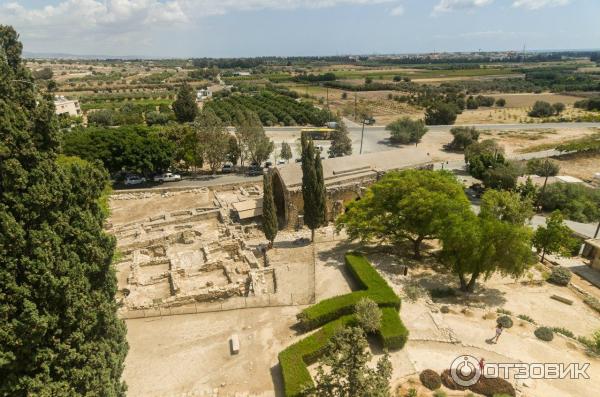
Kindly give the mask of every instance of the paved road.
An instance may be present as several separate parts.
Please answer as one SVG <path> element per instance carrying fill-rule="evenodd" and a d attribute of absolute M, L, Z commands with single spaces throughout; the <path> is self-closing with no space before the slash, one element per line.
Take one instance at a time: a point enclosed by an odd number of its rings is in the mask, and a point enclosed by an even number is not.
<path fill-rule="evenodd" d="M 365 126 L 364 130 L 363 147 L 363 153 L 370 153 L 394 149 L 402 146 L 392 144 L 389 140 L 389 132 L 385 130 L 385 126 Z M 466 125 L 476 127 L 480 129 L 529 130 L 555 128 L 588 128 L 593 127 L 600 128 L 600 122 L 584 122 L 582 123 L 549 123 L 527 124 L 480 124 Z M 296 141 L 300 136 L 300 131 L 303 127 L 293 126 L 295 127 L 269 127 L 265 128 L 266 134 L 273 139 L 276 145 L 276 151 L 279 151 L 281 142 L 285 141 L 295 146 Z M 438 125 L 436 126 L 429 126 L 429 131 L 426 135 L 422 143 L 427 145 L 427 141 L 438 143 L 442 142 L 446 143 L 450 141 L 449 130 L 457 125 Z M 360 152 L 362 128 L 361 124 L 351 123 L 347 123 L 350 138 L 352 138 L 354 153 L 358 154 Z M 329 146 L 329 141 L 323 141 L 318 143 L 323 146 L 324 150 L 327 150 Z M 293 150 L 295 159 L 296 156 L 296 150 Z"/>

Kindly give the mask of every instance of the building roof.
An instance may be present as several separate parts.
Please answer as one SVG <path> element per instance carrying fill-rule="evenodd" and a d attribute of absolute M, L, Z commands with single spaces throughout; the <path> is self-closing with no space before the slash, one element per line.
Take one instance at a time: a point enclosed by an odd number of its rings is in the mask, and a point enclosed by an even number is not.
<path fill-rule="evenodd" d="M 339 185 L 352 180 L 370 176 L 375 176 L 377 172 L 387 172 L 387 171 L 424 166 L 431 164 L 431 157 L 422 150 L 416 150 L 413 147 L 405 148 L 373 153 L 333 158 L 328 158 L 323 160 L 323 174 L 326 187 L 330 186 Z M 278 174 L 287 190 L 296 190 L 301 189 L 302 179 L 301 163 L 291 163 L 275 167 Z"/>
<path fill-rule="evenodd" d="M 261 197 L 260 199 L 254 199 L 233 203 L 232 206 L 234 211 L 238 216 L 239 219 L 242 220 L 255 217 L 262 215 L 263 201 Z"/>

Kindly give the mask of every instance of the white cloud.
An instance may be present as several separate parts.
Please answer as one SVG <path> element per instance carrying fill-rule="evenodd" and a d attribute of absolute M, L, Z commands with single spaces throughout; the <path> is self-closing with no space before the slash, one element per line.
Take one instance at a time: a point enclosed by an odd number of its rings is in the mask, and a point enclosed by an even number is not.
<path fill-rule="evenodd" d="M 44 38 L 48 40 L 53 37 L 72 38 L 82 39 L 82 35 L 90 41 L 94 35 L 98 38 L 116 40 L 120 36 L 136 34 L 141 38 L 151 30 L 163 27 L 173 28 L 190 26 L 200 18 L 234 12 L 267 9 L 285 10 L 302 8 L 309 9 L 332 7 L 340 5 L 368 5 L 386 3 L 395 0 L 63 0 L 57 4 L 44 6 L 38 8 L 28 7 L 11 0 L 4 3 L 0 0 L 0 22 L 14 25 L 20 32 L 24 38 Z"/>
<path fill-rule="evenodd" d="M 390 13 L 393 16 L 402 16 L 405 12 L 405 10 L 403 6 L 402 5 L 398 5 L 391 10 Z"/>
<path fill-rule="evenodd" d="M 513 7 L 518 7 L 525 8 L 531 10 L 535 10 L 547 7 L 561 6 L 568 5 L 572 0 L 513 0 Z"/>
<path fill-rule="evenodd" d="M 433 12 L 435 14 L 459 10 L 471 10 L 491 4 L 494 0 L 440 0 L 438 4 L 434 7 Z"/>

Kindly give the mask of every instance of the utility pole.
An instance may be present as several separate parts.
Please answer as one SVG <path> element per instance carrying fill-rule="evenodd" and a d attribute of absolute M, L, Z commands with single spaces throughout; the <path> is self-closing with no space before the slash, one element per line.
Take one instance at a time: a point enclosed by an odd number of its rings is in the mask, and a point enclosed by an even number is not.
<path fill-rule="evenodd" d="M 363 117 L 362 124 L 361 140 L 360 149 L 360 153 L 358 154 L 362 154 L 363 145 L 364 131 L 365 125 L 365 121 Z"/>
<path fill-rule="evenodd" d="M 596 239 L 597 238 L 600 231 L 600 220 L 597 227 L 597 228 L 594 235 L 594 239 Z"/>
<path fill-rule="evenodd" d="M 330 87 L 326 86 L 326 99 L 327 97 L 326 101 L 327 107 L 329 110 L 329 88 Z"/>
<path fill-rule="evenodd" d="M 354 97 L 355 95 L 354 108 L 354 119 L 356 122 L 357 118 L 357 95 L 356 91 Z"/>

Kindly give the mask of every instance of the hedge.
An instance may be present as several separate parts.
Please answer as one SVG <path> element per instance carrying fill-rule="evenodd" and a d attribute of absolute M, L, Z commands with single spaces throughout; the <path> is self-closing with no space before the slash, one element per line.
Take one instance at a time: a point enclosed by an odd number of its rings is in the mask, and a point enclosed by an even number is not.
<path fill-rule="evenodd" d="M 367 297 L 375 302 L 381 307 L 391 307 L 399 311 L 401 302 L 399 298 L 388 284 L 370 264 L 364 256 L 354 253 L 348 253 L 345 257 L 345 265 L 359 285 L 362 290 L 348 294 L 334 297 L 323 301 L 304 310 L 297 316 L 300 323 L 301 328 L 305 330 L 311 330 L 319 327 L 344 315 L 348 315 L 353 313 L 355 304 L 363 297 Z"/>
<path fill-rule="evenodd" d="M 326 300 L 305 310 L 301 314 L 308 312 L 305 316 L 298 315 L 305 321 L 304 325 L 305 329 L 313 329 L 323 325 L 318 331 L 288 347 L 279 353 L 278 357 L 282 373 L 285 393 L 286 397 L 295 397 L 300 396 L 303 389 L 314 385 L 307 366 L 316 362 L 324 353 L 329 340 L 339 328 L 359 325 L 353 313 L 355 303 L 363 297 L 368 297 L 378 302 L 382 313 L 381 326 L 376 336 L 384 348 L 391 350 L 401 349 L 405 345 L 409 333 L 399 317 L 400 300 L 393 291 L 364 257 L 358 254 L 348 253 L 346 257 L 346 265 L 356 280 L 364 290 Z M 312 328 L 307 327 L 308 323 Z"/>

